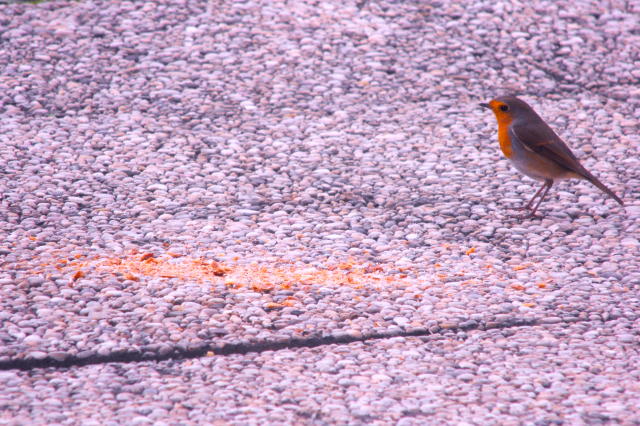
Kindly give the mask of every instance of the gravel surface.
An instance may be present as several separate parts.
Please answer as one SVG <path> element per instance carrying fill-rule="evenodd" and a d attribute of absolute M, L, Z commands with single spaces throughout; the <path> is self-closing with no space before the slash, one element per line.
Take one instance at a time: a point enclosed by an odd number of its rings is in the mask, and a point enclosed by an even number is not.
<path fill-rule="evenodd" d="M 53 2 L 3 5 L 0 9 L 0 361 L 2 379 L 14 389 L 0 413 L 31 415 L 38 422 L 63 422 L 53 415 L 97 420 L 103 408 L 123 421 L 136 411 L 140 424 L 170 414 L 185 421 L 205 420 L 342 422 L 395 421 L 415 411 L 439 421 L 495 421 L 508 413 L 512 420 L 586 422 L 627 419 L 639 400 L 640 390 L 624 380 L 638 371 L 640 260 L 640 3 L 531 1 L 525 5 L 484 1 L 456 3 L 367 1 L 360 9 L 357 2 L 207 2 L 165 0 L 154 2 Z M 538 184 L 518 174 L 498 152 L 495 119 L 477 103 L 513 91 L 532 105 L 563 137 L 586 166 L 627 203 L 621 208 L 587 182 L 568 181 L 554 186 L 537 219 L 518 220 L 516 210 L 536 191 Z M 295 340 L 311 347 L 324 339 L 366 340 L 346 345 L 291 349 L 159 363 L 80 366 L 126 353 L 129 359 L 158 359 L 228 347 L 249 348 Z M 95 402 L 98 382 L 143 385 L 141 392 L 115 392 L 105 408 Z M 328 352 L 351 363 L 358 380 L 322 371 L 321 361 Z M 543 375 L 560 370 L 563 395 L 557 403 L 536 388 Z M 476 366 L 469 381 L 457 374 L 458 354 Z M 201 407 L 203 397 L 227 392 L 231 399 Z M 70 370 L 12 370 L 67 362 Z M 555 335 L 556 346 L 535 345 L 539 335 Z M 262 396 L 266 384 L 278 387 L 286 375 L 286 389 Z M 603 371 L 576 365 L 577 352 L 583 363 L 605 366 Z M 612 351 L 624 356 L 627 364 L 609 361 Z M 372 377 L 372 373 L 391 377 L 384 387 Z M 490 377 L 523 377 L 525 385 Z M 246 365 L 253 373 L 236 379 L 236 371 Z M 409 360 L 429 375 L 413 374 Z M 493 392 L 474 394 L 479 382 Z M 464 348 L 475 343 L 488 349 L 472 351 Z M 607 392 L 609 380 L 623 391 Z M 346 401 L 362 401 L 360 412 Z M 45 394 L 59 410 L 42 403 Z M 318 389 L 305 388 L 310 376 Z"/>
<path fill-rule="evenodd" d="M 271 351 L 258 354 L 204 357 L 192 360 L 155 363 L 95 365 L 67 372 L 45 370 L 0 372 L 0 384 L 3 388 L 0 402 L 8 405 L 16 423 L 64 423 L 70 417 L 76 417 L 83 424 L 102 424 L 101 418 L 108 417 L 113 424 L 163 424 L 173 418 L 201 424 L 232 420 L 238 424 L 306 424 L 395 424 L 408 425 L 435 424 L 638 424 L 640 420 L 640 356 L 638 345 L 622 337 L 640 326 L 638 321 L 619 320 L 599 324 L 589 323 L 524 327 L 486 332 L 474 331 L 464 335 L 444 334 L 421 338 L 400 337 L 347 345 L 331 345 L 313 349 Z M 19 407 L 31 407 L 31 414 L 20 411 Z"/>

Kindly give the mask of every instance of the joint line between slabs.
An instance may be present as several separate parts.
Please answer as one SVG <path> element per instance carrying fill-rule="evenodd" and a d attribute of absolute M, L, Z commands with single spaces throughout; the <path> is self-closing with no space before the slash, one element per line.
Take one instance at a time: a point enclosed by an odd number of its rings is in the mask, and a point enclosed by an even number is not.
<path fill-rule="evenodd" d="M 17 359 L 0 362 L 0 371 L 12 370 L 16 369 L 26 371 L 41 368 L 51 368 L 62 369 L 89 365 L 115 363 L 133 363 L 140 362 L 193 359 L 210 356 L 211 353 L 218 356 L 240 355 L 295 348 L 312 348 L 329 345 L 339 345 L 398 337 L 416 337 L 443 334 L 449 332 L 454 332 L 476 330 L 486 331 L 500 329 L 537 326 L 546 324 L 537 319 L 529 319 L 515 318 L 508 321 L 501 322 L 479 323 L 467 326 L 462 326 L 443 328 L 433 332 L 425 328 L 419 328 L 412 330 L 397 332 L 380 331 L 366 334 L 358 337 L 345 334 L 325 336 L 313 336 L 306 338 L 295 338 L 284 341 L 268 341 L 244 343 L 236 343 L 216 345 L 212 344 L 203 344 L 197 347 L 190 349 L 173 348 L 170 352 L 164 354 L 152 353 L 143 353 L 139 351 L 128 351 L 116 352 L 105 355 L 98 355 L 81 358 L 75 355 L 59 360 L 49 357 L 41 359 Z M 587 319 L 570 318 L 563 322 L 593 322 Z M 611 321 L 617 318 L 611 317 L 601 322 Z"/>

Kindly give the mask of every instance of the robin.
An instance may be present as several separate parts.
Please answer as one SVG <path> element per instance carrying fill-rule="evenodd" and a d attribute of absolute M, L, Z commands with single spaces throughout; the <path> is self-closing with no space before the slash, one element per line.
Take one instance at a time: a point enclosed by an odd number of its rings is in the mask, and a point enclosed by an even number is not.
<path fill-rule="evenodd" d="M 562 140 L 528 104 L 514 96 L 502 96 L 492 100 L 488 103 L 481 103 L 480 106 L 492 110 L 496 117 L 498 124 L 498 138 L 501 150 L 504 154 L 519 171 L 532 178 L 544 182 L 542 186 L 525 206 L 524 210 L 530 210 L 528 217 L 533 217 L 545 196 L 556 180 L 574 178 L 587 180 L 620 204 L 624 205 L 622 200 L 580 164 L 578 160 L 568 147 Z M 531 210 L 532 203 L 539 196 L 539 200 Z"/>

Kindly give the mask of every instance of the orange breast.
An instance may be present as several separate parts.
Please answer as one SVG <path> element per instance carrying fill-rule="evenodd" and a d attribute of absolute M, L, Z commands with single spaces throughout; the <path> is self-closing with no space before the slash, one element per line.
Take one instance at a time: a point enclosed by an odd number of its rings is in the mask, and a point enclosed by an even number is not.
<path fill-rule="evenodd" d="M 506 157 L 510 158 L 512 154 L 511 142 L 508 130 L 511 122 L 511 118 L 505 114 L 504 116 L 498 118 L 498 138 L 501 150 Z"/>

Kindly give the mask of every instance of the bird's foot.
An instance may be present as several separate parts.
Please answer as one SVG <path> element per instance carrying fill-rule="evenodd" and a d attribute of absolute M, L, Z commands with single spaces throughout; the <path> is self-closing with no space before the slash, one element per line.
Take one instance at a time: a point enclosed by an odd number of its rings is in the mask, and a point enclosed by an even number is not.
<path fill-rule="evenodd" d="M 521 213 L 514 215 L 516 218 L 524 220 L 525 219 L 540 219 L 543 217 L 541 216 L 536 214 L 536 212 L 531 210 L 530 207 L 526 206 L 521 206 L 523 207 L 516 207 L 513 209 Z"/>
<path fill-rule="evenodd" d="M 537 215 L 536 213 L 532 211 L 528 211 L 518 215 L 516 216 L 520 219 L 542 219 L 542 217 L 541 215 Z"/>
<path fill-rule="evenodd" d="M 522 211 L 529 211 L 531 210 L 531 206 L 528 204 L 526 205 L 512 208 L 515 210 Z"/>

